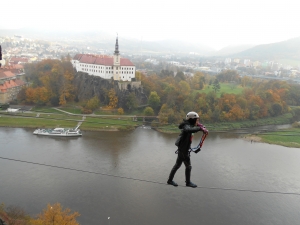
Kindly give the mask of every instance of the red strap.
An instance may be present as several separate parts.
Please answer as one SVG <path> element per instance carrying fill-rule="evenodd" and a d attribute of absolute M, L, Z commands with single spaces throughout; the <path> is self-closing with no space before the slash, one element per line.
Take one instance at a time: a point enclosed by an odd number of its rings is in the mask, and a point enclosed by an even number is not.
<path fill-rule="evenodd" d="M 207 137 L 208 133 L 203 133 L 200 144 L 200 148 L 201 148 L 203 144 L 206 137 Z"/>

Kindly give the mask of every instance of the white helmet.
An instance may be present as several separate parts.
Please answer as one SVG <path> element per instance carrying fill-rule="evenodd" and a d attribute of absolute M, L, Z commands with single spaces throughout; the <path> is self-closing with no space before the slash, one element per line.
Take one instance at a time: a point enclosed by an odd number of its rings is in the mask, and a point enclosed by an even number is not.
<path fill-rule="evenodd" d="M 190 111 L 192 112 L 187 113 L 186 118 L 186 120 L 195 118 L 199 118 L 199 116 L 196 112 Z"/>

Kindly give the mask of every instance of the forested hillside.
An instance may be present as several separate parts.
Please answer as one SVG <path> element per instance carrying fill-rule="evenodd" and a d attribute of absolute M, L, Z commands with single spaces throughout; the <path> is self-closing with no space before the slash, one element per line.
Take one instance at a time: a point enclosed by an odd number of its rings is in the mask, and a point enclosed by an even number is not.
<path fill-rule="evenodd" d="M 75 73 L 68 59 L 61 60 L 45 60 L 36 64 L 26 64 L 26 78 L 31 84 L 19 93 L 18 101 L 26 104 L 49 105 L 56 106 L 74 102 L 82 108 L 82 113 L 90 113 L 96 110 L 99 106 L 118 110 L 119 114 L 132 112 L 142 107 L 142 114 L 148 116 L 158 116 L 161 123 L 179 123 L 187 112 L 192 110 L 199 113 L 203 122 L 236 121 L 271 117 L 280 115 L 290 111 L 290 106 L 300 106 L 300 89 L 298 84 L 292 84 L 282 81 L 254 79 L 250 77 L 240 77 L 236 71 L 227 70 L 215 76 L 208 75 L 198 72 L 191 77 L 186 77 L 183 72 L 177 72 L 176 77 L 172 71 L 163 70 L 158 74 L 147 76 L 137 72 L 136 79 L 142 83 L 142 88 L 132 88 L 129 84 L 126 90 L 118 90 L 118 81 L 106 80 L 96 77 Z M 238 88 L 239 92 L 231 91 L 223 92 L 221 86 L 226 85 L 233 90 Z"/>

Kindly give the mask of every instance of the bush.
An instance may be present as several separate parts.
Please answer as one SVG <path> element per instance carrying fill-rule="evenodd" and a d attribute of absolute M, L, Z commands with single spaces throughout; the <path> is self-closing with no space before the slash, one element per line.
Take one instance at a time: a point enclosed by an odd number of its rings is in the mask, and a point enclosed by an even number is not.
<path fill-rule="evenodd" d="M 93 111 L 89 109 L 85 108 L 81 108 L 81 113 L 84 114 L 92 114 Z"/>

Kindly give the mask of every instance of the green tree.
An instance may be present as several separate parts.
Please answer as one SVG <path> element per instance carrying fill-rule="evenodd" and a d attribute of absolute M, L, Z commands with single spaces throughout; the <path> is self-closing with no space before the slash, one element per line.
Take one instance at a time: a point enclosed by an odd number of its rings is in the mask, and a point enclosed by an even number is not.
<path fill-rule="evenodd" d="M 144 110 L 143 114 L 146 116 L 154 116 L 154 110 L 150 107 L 146 107 Z"/>
<path fill-rule="evenodd" d="M 187 80 L 185 78 L 185 77 L 184 73 L 181 71 L 179 73 L 178 71 L 175 77 L 175 80 L 178 82 Z"/>
<path fill-rule="evenodd" d="M 136 97 L 134 93 L 133 92 L 129 94 L 126 97 L 126 103 L 125 105 L 127 110 L 130 111 L 135 109 L 138 105 Z"/>
<path fill-rule="evenodd" d="M 213 89 L 216 94 L 220 89 L 221 88 L 220 85 L 219 80 L 216 78 L 213 83 Z"/>
<path fill-rule="evenodd" d="M 157 110 L 158 110 L 158 109 L 160 105 L 160 98 L 156 91 L 153 91 L 152 93 L 151 91 L 148 101 L 149 106 L 153 108 L 151 109 Z"/>
<path fill-rule="evenodd" d="M 283 107 L 282 106 L 280 103 L 274 103 L 273 105 L 272 103 L 271 111 L 271 115 L 273 116 L 277 116 L 282 114 Z"/>

